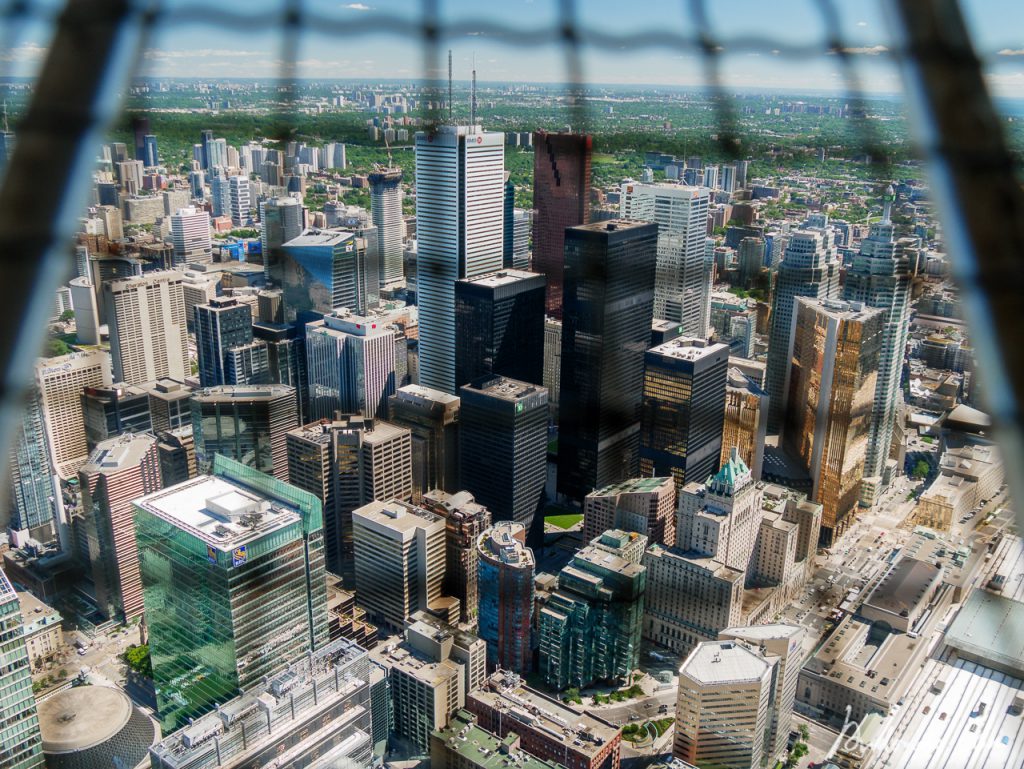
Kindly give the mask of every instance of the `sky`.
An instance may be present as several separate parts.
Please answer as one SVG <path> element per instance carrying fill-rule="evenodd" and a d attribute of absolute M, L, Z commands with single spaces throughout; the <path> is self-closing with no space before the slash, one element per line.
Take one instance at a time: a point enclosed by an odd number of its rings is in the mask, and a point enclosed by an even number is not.
<path fill-rule="evenodd" d="M 418 31 L 425 3 L 420 0 L 365 0 L 361 2 L 306 0 L 301 5 L 310 15 L 299 40 L 297 76 L 311 78 L 420 78 L 425 74 L 444 77 L 445 49 L 452 48 L 456 80 L 467 80 L 475 60 L 479 81 L 558 83 L 568 81 L 567 49 L 559 43 L 561 0 L 436 0 L 441 28 L 447 30 L 440 44 L 441 61 L 427 61 Z M 819 0 L 705 0 L 707 31 L 721 47 L 721 78 L 728 87 L 843 92 L 846 84 L 838 57 L 825 54 L 826 28 Z M 140 74 L 161 77 L 274 78 L 282 73 L 282 0 L 163 0 L 164 22 L 145 46 Z M 698 30 L 689 2 L 679 0 L 576 0 L 576 24 L 581 30 L 580 65 L 585 82 L 697 86 L 707 81 L 703 58 L 691 44 Z M 995 94 L 1024 97 L 1024 3 L 1019 0 L 963 0 L 964 13 Z M 831 0 L 837 12 L 840 35 L 852 57 L 862 89 L 869 92 L 898 93 L 901 89 L 898 70 L 888 53 L 893 41 L 881 0 Z M 33 75 L 45 56 L 52 26 L 45 18 L 38 18 L 0 37 L 0 77 Z M 32 0 L 31 5 L 52 18 L 60 0 Z M 791 47 L 811 52 L 802 58 L 788 53 Z"/>

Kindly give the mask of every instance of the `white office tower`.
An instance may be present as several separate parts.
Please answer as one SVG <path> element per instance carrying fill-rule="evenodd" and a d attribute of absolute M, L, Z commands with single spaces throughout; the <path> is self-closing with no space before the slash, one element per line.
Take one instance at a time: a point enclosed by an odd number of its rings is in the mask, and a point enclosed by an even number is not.
<path fill-rule="evenodd" d="M 228 179 L 230 212 L 233 225 L 237 227 L 243 227 L 251 223 L 251 210 L 252 204 L 249 178 L 243 176 L 233 176 Z"/>
<path fill-rule="evenodd" d="M 172 215 L 170 228 L 173 251 L 173 261 L 176 266 L 182 266 L 188 263 L 212 263 L 212 244 L 210 228 L 210 218 L 205 210 L 190 206 L 180 209 Z"/>
<path fill-rule="evenodd" d="M 79 343 L 89 345 L 99 345 L 101 341 L 97 299 L 93 285 L 88 277 L 75 277 L 68 283 L 75 315 L 77 339 Z"/>
<path fill-rule="evenodd" d="M 668 184 L 644 184 L 627 180 L 621 186 L 620 211 L 622 218 L 659 223 L 658 237 L 654 316 L 683 325 L 683 336 L 707 338 L 710 315 L 710 289 L 705 262 L 705 243 L 710 193 L 708 188 Z"/>
<path fill-rule="evenodd" d="M 898 248 L 890 215 L 895 193 L 890 185 L 884 194 L 884 211 L 882 220 L 871 225 L 869 236 L 861 241 L 860 249 L 846 275 L 843 299 L 862 302 L 871 307 L 883 308 L 886 312 L 876 388 L 861 490 L 861 505 L 870 506 L 890 480 L 896 464 L 888 462 L 890 444 L 901 397 L 901 373 L 908 332 L 911 273 L 910 261 L 904 250 Z"/>
<path fill-rule="evenodd" d="M 792 355 L 793 338 L 792 327 L 795 299 L 800 296 L 821 299 L 836 298 L 838 294 L 839 263 L 837 259 L 833 230 L 828 228 L 794 230 L 791 234 L 778 273 L 773 303 L 766 374 L 766 387 L 769 397 L 769 412 L 767 429 L 769 433 L 778 433 L 781 429 L 788 400 L 786 381 Z"/>
<path fill-rule="evenodd" d="M 109 281 L 103 285 L 115 381 L 135 385 L 167 378 L 182 382 L 191 373 L 189 356 L 182 274 L 176 271 L 155 271 L 138 277 Z"/>
<path fill-rule="evenodd" d="M 358 316 L 343 310 L 325 316 L 322 320 L 306 324 L 306 350 L 310 413 L 312 419 L 332 419 L 336 411 L 350 414 L 358 413 L 370 419 L 385 416 L 387 411 L 387 398 L 395 392 L 395 334 L 387 315 Z"/>
<path fill-rule="evenodd" d="M 373 225 L 377 228 L 378 243 L 379 277 L 381 285 L 392 284 L 403 280 L 402 207 L 402 168 L 378 168 L 368 175 L 371 194 L 371 212 Z"/>
<path fill-rule="evenodd" d="M 504 134 L 495 132 L 486 132 L 479 126 L 442 125 L 430 133 L 416 133 L 417 284 L 419 312 L 419 350 L 420 384 L 452 394 L 461 383 L 455 382 L 455 281 L 501 270 L 503 262 Z"/>
<path fill-rule="evenodd" d="M 211 192 L 211 211 L 213 217 L 230 216 L 231 203 L 230 190 L 228 178 L 225 171 L 222 167 L 217 167 L 212 169 L 210 182 Z"/>

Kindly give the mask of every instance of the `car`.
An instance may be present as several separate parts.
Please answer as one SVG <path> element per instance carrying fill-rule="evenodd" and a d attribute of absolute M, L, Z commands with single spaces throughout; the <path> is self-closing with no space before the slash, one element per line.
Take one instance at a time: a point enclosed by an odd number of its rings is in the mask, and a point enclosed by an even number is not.
<path fill-rule="evenodd" d="M 928 715 L 931 711 L 931 707 L 929 706 L 925 706 L 922 711 L 923 715 Z"/>
<path fill-rule="evenodd" d="M 943 721 L 946 719 L 947 715 L 947 713 L 946 712 L 942 712 L 939 717 L 940 722 L 941 721 Z"/>
<path fill-rule="evenodd" d="M 969 731 L 973 733 L 977 731 L 977 727 L 978 727 L 977 723 L 973 723 L 975 724 L 971 724 Z"/>
<path fill-rule="evenodd" d="M 79 648 L 76 653 L 80 656 L 84 656 L 87 652 L 88 651 L 84 648 Z"/>

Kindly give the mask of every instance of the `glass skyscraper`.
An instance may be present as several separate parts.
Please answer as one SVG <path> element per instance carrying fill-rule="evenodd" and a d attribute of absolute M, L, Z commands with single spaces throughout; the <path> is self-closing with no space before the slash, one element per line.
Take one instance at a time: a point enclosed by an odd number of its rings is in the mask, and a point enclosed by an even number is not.
<path fill-rule="evenodd" d="M 367 239 L 348 231 L 310 229 L 284 244 L 277 275 L 271 276 L 282 292 L 286 321 L 292 322 L 298 314 L 307 311 L 325 314 L 337 309 L 345 308 L 356 313 L 364 314 L 379 302 L 379 280 L 376 245 L 368 249 Z"/>
<path fill-rule="evenodd" d="M 0 766 L 4 769 L 41 769 L 45 766 L 35 698 L 33 694 L 30 663 L 23 633 L 23 619 L 17 595 L 4 573 L 0 569 Z"/>
<path fill-rule="evenodd" d="M 50 465 L 43 422 L 38 393 L 34 391 L 26 402 L 22 415 L 21 429 L 10 454 L 11 480 L 11 508 L 10 528 L 15 531 L 28 531 L 33 538 L 45 542 L 53 539 L 53 473 Z"/>
<path fill-rule="evenodd" d="M 145 608 L 160 722 L 165 734 L 253 686 L 328 642 L 322 508 L 317 497 L 219 455 L 213 462 L 213 476 L 201 476 L 141 498 L 133 503 Z"/>

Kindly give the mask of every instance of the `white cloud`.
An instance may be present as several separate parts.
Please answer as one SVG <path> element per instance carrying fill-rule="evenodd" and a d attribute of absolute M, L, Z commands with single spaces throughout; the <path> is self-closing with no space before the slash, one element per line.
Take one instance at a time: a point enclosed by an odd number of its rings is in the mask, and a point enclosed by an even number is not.
<path fill-rule="evenodd" d="M 856 24 L 857 27 L 866 27 L 868 26 L 867 22 L 863 21 L 858 21 Z"/>
<path fill-rule="evenodd" d="M 872 46 L 852 47 L 843 48 L 843 52 L 847 54 L 876 56 L 881 54 L 888 53 L 889 49 L 883 45 L 876 45 Z"/>
<path fill-rule="evenodd" d="M 48 49 L 35 43 L 26 43 L 8 50 L 0 52 L 0 61 L 11 62 L 31 62 L 41 60 L 46 54 Z"/>
<path fill-rule="evenodd" d="M 247 58 L 265 56 L 262 52 L 228 49 L 209 49 L 177 50 L 147 49 L 144 53 L 144 59 L 151 60 L 198 59 L 213 58 Z"/>
<path fill-rule="evenodd" d="M 997 55 L 1002 56 L 1024 56 L 1024 49 L 1003 49 L 999 51 L 998 50 Z"/>
<path fill-rule="evenodd" d="M 344 8 L 349 10 L 360 11 L 368 11 L 372 10 L 371 7 L 363 3 L 355 2 L 357 3 L 349 3 L 342 6 Z"/>

